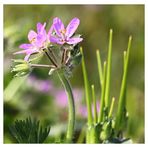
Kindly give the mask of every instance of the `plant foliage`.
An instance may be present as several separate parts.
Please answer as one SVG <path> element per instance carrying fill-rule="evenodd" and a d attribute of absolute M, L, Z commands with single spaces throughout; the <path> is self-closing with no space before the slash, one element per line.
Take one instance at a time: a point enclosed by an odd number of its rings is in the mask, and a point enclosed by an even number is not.
<path fill-rule="evenodd" d="M 14 124 L 10 126 L 10 130 L 12 135 L 18 144 L 19 143 L 43 143 L 46 139 L 48 136 L 50 131 L 50 127 L 42 128 L 44 127 L 40 126 L 40 121 L 39 121 L 35 119 L 32 120 L 30 117 L 23 120 L 16 120 Z"/>

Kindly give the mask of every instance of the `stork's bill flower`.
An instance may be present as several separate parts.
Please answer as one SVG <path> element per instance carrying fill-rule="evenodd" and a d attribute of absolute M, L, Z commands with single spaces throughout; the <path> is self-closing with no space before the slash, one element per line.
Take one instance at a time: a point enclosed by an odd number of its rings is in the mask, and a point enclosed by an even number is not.
<path fill-rule="evenodd" d="M 56 34 L 54 35 L 50 34 L 50 38 L 49 36 L 51 42 L 54 43 L 62 45 L 66 43 L 72 45 L 72 44 L 76 44 L 82 41 L 83 39 L 79 37 L 81 36 L 75 37 L 73 36 L 80 23 L 80 20 L 77 18 L 73 18 L 70 22 L 66 28 L 65 28 L 63 23 L 60 18 L 56 17 L 55 19 L 54 17 L 53 24 L 53 28 Z"/>
<path fill-rule="evenodd" d="M 19 48 L 25 49 L 14 53 L 15 54 L 26 54 L 25 58 L 23 59 L 27 61 L 28 61 L 30 56 L 35 53 L 41 52 L 40 51 L 40 49 L 44 48 L 46 45 L 46 41 L 48 40 L 47 38 L 47 34 L 45 29 L 46 23 L 45 23 L 42 25 L 41 23 L 37 23 L 37 32 L 36 32 L 32 30 L 29 31 L 28 36 L 29 43 L 25 43 L 20 45 Z"/>

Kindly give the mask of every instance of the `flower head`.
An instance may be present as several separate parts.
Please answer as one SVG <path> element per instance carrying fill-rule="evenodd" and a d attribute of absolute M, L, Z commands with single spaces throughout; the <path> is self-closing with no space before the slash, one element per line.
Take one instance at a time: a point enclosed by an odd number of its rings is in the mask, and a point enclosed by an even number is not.
<path fill-rule="evenodd" d="M 81 36 L 75 37 L 73 36 L 76 30 L 80 23 L 80 20 L 77 18 L 73 18 L 70 22 L 66 28 L 65 28 L 63 23 L 60 18 L 56 17 L 55 19 L 54 17 L 53 24 L 53 28 L 56 34 L 56 35 L 49 34 L 50 36 L 49 35 L 50 40 L 52 43 L 56 43 L 62 45 L 66 43 L 71 45 L 72 44 L 76 44 L 82 41 L 83 39 L 79 37 Z"/>
<path fill-rule="evenodd" d="M 29 59 L 30 55 L 36 53 L 40 52 L 40 49 L 44 47 L 45 45 L 46 47 L 47 36 L 45 28 L 46 24 L 45 22 L 43 25 L 41 23 L 37 23 L 37 32 L 36 32 L 32 30 L 29 31 L 28 35 L 28 39 L 30 43 L 29 44 L 27 43 L 22 44 L 18 47 L 23 49 L 24 49 L 24 50 L 13 53 L 16 54 L 24 54 L 22 53 L 26 54 L 25 58 L 23 59 L 27 61 Z"/>

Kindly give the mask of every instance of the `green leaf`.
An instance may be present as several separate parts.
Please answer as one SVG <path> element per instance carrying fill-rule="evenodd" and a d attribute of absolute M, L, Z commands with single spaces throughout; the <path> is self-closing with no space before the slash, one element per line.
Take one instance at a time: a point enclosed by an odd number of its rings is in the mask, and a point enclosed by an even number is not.
<path fill-rule="evenodd" d="M 49 134 L 50 128 L 51 127 L 42 128 L 44 127 L 40 126 L 40 122 L 35 119 L 33 120 L 32 121 L 30 117 L 25 120 L 16 120 L 14 124 L 10 126 L 10 130 L 11 134 L 18 144 L 19 143 L 43 143 L 45 141 Z"/>

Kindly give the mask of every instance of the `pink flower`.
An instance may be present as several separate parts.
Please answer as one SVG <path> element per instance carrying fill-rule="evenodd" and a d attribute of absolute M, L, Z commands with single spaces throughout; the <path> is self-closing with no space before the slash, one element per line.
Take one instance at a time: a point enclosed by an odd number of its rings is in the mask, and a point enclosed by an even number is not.
<path fill-rule="evenodd" d="M 79 25 L 80 21 L 78 18 L 73 18 L 65 29 L 63 22 L 57 17 L 55 19 L 54 17 L 53 24 L 53 28 L 56 34 L 57 35 L 53 35 L 51 33 L 49 36 L 50 40 L 52 43 L 56 43 L 62 45 L 66 43 L 69 44 L 76 44 L 82 41 L 83 39 L 78 36 L 79 37 L 73 37 L 74 34 L 76 30 Z"/>
<path fill-rule="evenodd" d="M 58 90 L 54 92 L 53 93 L 53 94 L 55 98 L 55 102 L 59 107 L 64 108 L 67 106 L 68 106 L 68 99 L 65 91 L 63 90 Z M 82 91 L 78 89 L 74 88 L 76 89 L 73 89 L 73 93 L 76 105 L 77 104 L 79 104 L 81 102 L 82 98 Z"/>
<path fill-rule="evenodd" d="M 37 23 L 37 34 L 35 31 L 31 30 L 29 31 L 28 35 L 28 39 L 30 43 L 29 44 L 27 43 L 22 44 L 18 47 L 23 49 L 24 49 L 24 50 L 13 53 L 16 54 L 23 54 L 23 53 L 27 55 L 25 57 L 24 60 L 28 61 L 29 58 L 31 54 L 37 53 L 41 51 L 39 50 L 44 47 L 46 43 L 47 39 L 47 36 L 45 28 L 46 24 L 45 22 L 43 25 L 41 23 Z"/>
<path fill-rule="evenodd" d="M 27 80 L 27 84 L 34 89 L 43 93 L 48 93 L 48 92 L 53 90 L 53 85 L 51 81 L 47 80 L 42 80 L 37 78 L 37 77 L 30 75 L 28 79 Z"/>

